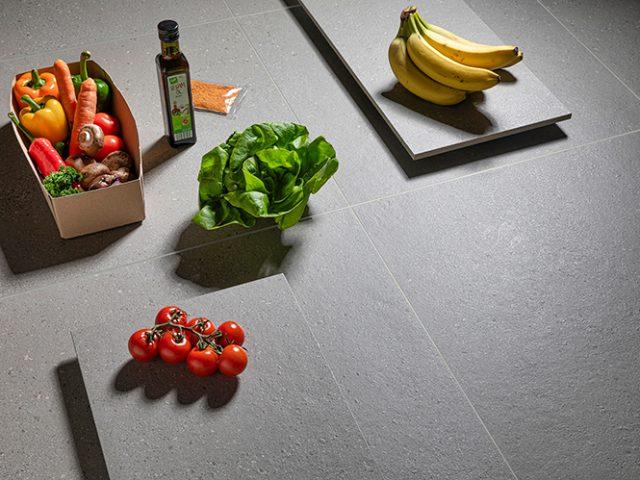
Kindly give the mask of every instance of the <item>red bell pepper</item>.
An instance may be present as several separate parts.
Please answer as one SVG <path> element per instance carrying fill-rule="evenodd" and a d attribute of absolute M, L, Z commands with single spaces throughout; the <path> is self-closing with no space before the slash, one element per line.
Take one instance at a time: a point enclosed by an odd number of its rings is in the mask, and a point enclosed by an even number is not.
<path fill-rule="evenodd" d="M 60 167 L 65 166 L 64 162 L 60 155 L 51 142 L 45 138 L 34 138 L 32 134 L 23 126 L 13 112 L 9 112 L 9 117 L 25 135 L 31 143 L 28 151 L 38 170 L 43 177 L 47 177 L 51 173 L 58 171 Z"/>

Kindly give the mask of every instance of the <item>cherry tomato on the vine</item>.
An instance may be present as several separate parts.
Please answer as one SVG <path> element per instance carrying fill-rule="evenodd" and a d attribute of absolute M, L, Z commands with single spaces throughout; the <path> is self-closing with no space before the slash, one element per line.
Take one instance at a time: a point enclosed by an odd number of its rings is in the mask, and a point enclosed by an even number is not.
<path fill-rule="evenodd" d="M 193 348 L 187 356 L 187 367 L 190 372 L 197 376 L 202 377 L 213 375 L 218 368 L 218 355 L 214 349 L 208 345 L 205 349 Z"/>
<path fill-rule="evenodd" d="M 136 361 L 145 362 L 155 359 L 158 354 L 158 341 L 152 334 L 150 329 L 140 329 L 131 335 L 128 342 L 128 348 L 131 355 Z"/>
<path fill-rule="evenodd" d="M 177 331 L 168 331 L 163 334 L 160 339 L 158 345 L 158 353 L 163 361 L 169 364 L 178 364 L 185 361 L 192 347 L 191 343 L 187 336 Z"/>
<path fill-rule="evenodd" d="M 220 373 L 226 376 L 236 376 L 243 372 L 246 367 L 248 359 L 246 351 L 242 347 L 235 345 L 228 345 L 223 350 L 219 357 L 218 366 Z"/>
<path fill-rule="evenodd" d="M 243 329 L 240 325 L 233 321 L 226 321 L 219 326 L 218 329 L 222 335 L 216 339 L 218 344 L 224 347 L 231 344 L 238 345 L 243 345 L 245 338 L 245 334 Z"/>
<path fill-rule="evenodd" d="M 156 315 L 155 324 L 157 325 L 169 322 L 176 325 L 185 325 L 187 321 L 187 315 L 185 311 L 180 308 L 176 306 L 166 306 L 161 309 Z"/>
<path fill-rule="evenodd" d="M 215 332 L 216 328 L 213 322 L 205 317 L 195 317 L 197 318 L 192 318 L 186 321 L 185 326 L 192 328 L 199 333 L 205 336 L 211 335 Z M 196 335 L 191 332 L 187 331 L 187 335 L 189 336 L 190 340 L 195 347 L 199 339 L 197 335 Z"/>

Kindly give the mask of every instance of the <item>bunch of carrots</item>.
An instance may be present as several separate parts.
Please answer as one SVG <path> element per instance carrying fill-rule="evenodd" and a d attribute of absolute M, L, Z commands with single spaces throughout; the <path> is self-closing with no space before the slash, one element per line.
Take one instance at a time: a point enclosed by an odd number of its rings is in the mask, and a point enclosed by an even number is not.
<path fill-rule="evenodd" d="M 120 124 L 116 117 L 105 111 L 110 104 L 110 87 L 103 79 L 89 78 L 86 63 L 90 56 L 90 52 L 82 52 L 79 75 L 72 75 L 67 63 L 60 59 L 55 60 L 52 73 L 33 70 L 20 76 L 16 82 L 13 91 L 17 105 L 22 107 L 18 116 L 11 112 L 9 117 L 30 141 L 29 154 L 44 179 L 44 186 L 52 196 L 69 195 L 92 189 L 102 188 L 129 180 L 132 161 L 125 149 L 124 142 L 120 136 Z"/>

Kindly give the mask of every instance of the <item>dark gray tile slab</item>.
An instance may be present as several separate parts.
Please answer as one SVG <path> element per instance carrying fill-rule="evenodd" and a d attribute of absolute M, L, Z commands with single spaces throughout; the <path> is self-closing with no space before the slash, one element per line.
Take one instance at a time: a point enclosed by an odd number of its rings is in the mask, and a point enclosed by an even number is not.
<path fill-rule="evenodd" d="M 181 305 L 192 315 L 203 315 L 218 319 L 235 318 L 245 327 L 250 360 L 246 371 L 234 380 L 217 375 L 202 380 L 192 376 L 183 365 L 173 368 L 158 361 L 143 365 L 132 360 L 126 348 L 130 330 L 153 323 L 153 313 L 142 308 L 134 317 L 107 318 L 96 317 L 97 325 L 73 334 L 77 354 L 110 476 L 119 479 L 140 479 L 181 476 L 186 472 L 195 477 L 238 478 L 297 478 L 314 479 L 337 478 L 352 479 L 379 478 L 366 445 L 352 417 L 284 276 L 280 275 L 193 299 Z M 105 336 L 104 342 L 95 342 L 96 326 Z"/>
<path fill-rule="evenodd" d="M 366 1 L 341 2 L 334 0 L 305 0 L 303 4 L 399 139 L 414 159 L 428 157 L 558 122 L 570 118 L 570 112 L 524 64 L 511 70 L 516 82 L 504 82 L 499 86 L 476 95 L 457 106 L 444 108 L 431 106 L 426 102 L 419 102 L 409 95 L 402 101 L 390 98 L 397 82 L 389 66 L 387 50 L 398 29 L 400 13 L 407 2 L 382 0 L 376 2 Z M 494 44 L 503 43 L 462 0 L 444 2 L 431 2 L 418 6 L 428 20 L 456 32 L 465 32 L 465 36 L 483 43 Z M 365 39 L 353 34 L 359 27 L 366 31 Z"/>
<path fill-rule="evenodd" d="M 257 14 L 299 5 L 298 0 L 227 0 L 227 4 L 232 13 L 237 16 Z"/>
<path fill-rule="evenodd" d="M 44 51 L 55 51 L 74 46 L 80 51 L 86 46 L 102 41 L 109 41 L 121 37 L 128 38 L 156 32 L 157 22 L 167 18 L 174 19 L 183 27 L 200 23 L 224 19 L 230 17 L 231 13 L 223 0 L 190 0 L 187 5 L 169 0 L 146 0 L 135 2 L 120 0 L 105 3 L 98 0 L 63 2 L 40 2 L 29 0 L 3 0 L 0 15 L 0 22 L 3 26 L 3 34 L 0 40 L 1 58 L 20 57 L 35 54 Z M 42 19 L 46 19 L 46 25 L 42 25 Z"/>
<path fill-rule="evenodd" d="M 289 103 L 300 119 L 332 140 L 341 158 L 345 159 L 336 175 L 336 181 L 351 204 L 370 200 L 531 158 L 543 154 L 640 128 L 640 103 L 606 71 L 537 3 L 523 2 L 516 10 L 505 3 L 500 10 L 487 5 L 475 9 L 477 13 L 485 12 L 484 19 L 504 38 L 513 38 L 527 50 L 525 62 L 575 114 L 571 121 L 562 123 L 562 128 L 549 127 L 446 154 L 424 162 L 412 162 L 399 144 L 372 108 L 364 109 L 368 102 L 355 85 L 340 82 L 351 78 L 340 62 L 313 44 L 322 40 L 311 28 L 310 22 L 301 9 L 239 19 L 244 29 L 256 33 L 250 38 Z M 576 72 L 576 78 L 589 78 L 589 81 L 567 81 L 564 71 Z M 526 18 L 532 18 L 536 28 L 531 28 Z"/>
<path fill-rule="evenodd" d="M 201 156 L 228 137 L 234 130 L 242 130 L 252 124 L 265 121 L 293 121 L 295 117 L 233 20 L 181 29 L 181 42 L 190 62 L 193 78 L 248 85 L 247 95 L 234 117 L 225 117 L 196 111 L 198 143 L 189 149 L 172 150 L 164 139 L 154 59 L 159 49 L 159 41 L 155 35 L 89 46 L 95 59 L 109 72 L 129 103 L 138 125 L 145 169 L 145 194 L 147 218 L 143 223 L 72 240 L 61 240 L 47 206 L 19 148 L 8 120 L 0 120 L 0 168 L 3 174 L 0 185 L 7 200 L 0 207 L 0 243 L 3 253 L 0 257 L 0 297 L 47 284 L 53 280 L 98 271 L 200 244 L 246 231 L 239 228 L 214 233 L 202 231 L 191 224 L 191 219 L 197 211 L 197 177 Z M 3 63 L 1 67 L 0 98 L 9 99 L 11 74 L 50 63 L 58 56 L 70 61 L 79 56 L 79 48 L 52 54 L 48 53 Z M 309 202 L 310 214 L 342 207 L 345 201 L 332 179 Z"/>
<path fill-rule="evenodd" d="M 640 95 L 640 81 L 637 61 L 639 57 L 631 52 L 637 52 L 640 47 L 640 3 L 630 0 L 619 0 L 604 2 L 593 0 L 568 1 L 564 0 L 546 0 L 542 2 L 558 19 L 606 65 L 614 71 L 618 77 L 638 95 Z"/>
<path fill-rule="evenodd" d="M 408 298 L 495 439 L 519 479 L 634 479 L 639 477 L 640 415 L 637 405 L 640 381 L 638 332 L 640 260 L 640 190 L 638 186 L 640 134 L 632 134 L 591 146 L 359 207 L 355 209 Z"/>
<path fill-rule="evenodd" d="M 1 422 L 0 451 L 8 477 L 34 480 L 62 477 L 80 479 L 73 446 L 77 441 L 80 458 L 93 457 L 86 447 L 96 442 L 86 421 L 86 403 L 75 398 L 84 388 L 73 373 L 74 350 L 69 333 L 94 323 L 96 318 L 130 318 L 132 327 L 140 323 L 138 311 L 153 311 L 166 302 L 179 303 L 194 296 L 238 285 L 277 273 L 284 273 L 307 316 L 308 322 L 385 479 L 400 480 L 424 478 L 511 479 L 507 466 L 449 373 L 427 335 L 368 242 L 367 236 L 349 211 L 311 218 L 284 232 L 273 229 L 106 272 L 64 282 L 62 277 L 40 290 L 0 301 L 3 318 L 24 318 L 0 338 L 0 382 Z M 47 327 L 46 347 L 40 342 L 37 327 Z M 69 427 L 67 418 L 75 418 L 82 428 Z M 59 384 L 68 377 L 71 388 Z M 62 407 L 67 400 L 69 415 Z"/>

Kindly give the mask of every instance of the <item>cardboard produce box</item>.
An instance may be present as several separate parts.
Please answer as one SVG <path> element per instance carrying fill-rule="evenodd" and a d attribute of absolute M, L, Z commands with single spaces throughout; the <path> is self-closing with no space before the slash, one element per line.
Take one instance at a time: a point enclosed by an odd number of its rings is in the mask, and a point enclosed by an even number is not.
<path fill-rule="evenodd" d="M 62 238 L 68 239 L 142 221 L 145 217 L 145 211 L 143 191 L 143 168 L 137 128 L 135 120 L 124 98 L 107 73 L 96 63 L 89 60 L 86 67 L 91 78 L 101 78 L 109 84 L 112 93 L 111 112 L 119 119 L 122 130 L 121 134 L 127 150 L 134 162 L 136 171 L 135 179 L 121 184 L 102 189 L 83 192 L 78 194 L 54 198 L 45 190 L 41 177 L 28 153 L 29 140 L 12 124 L 16 138 L 24 154 L 24 158 L 28 163 L 47 203 L 52 213 Z M 10 108 L 17 115 L 20 109 L 13 95 L 13 86 L 22 74 L 18 74 L 12 81 Z M 79 74 L 80 62 L 69 63 L 71 74 Z M 53 66 L 38 69 L 39 72 L 53 72 Z"/>

